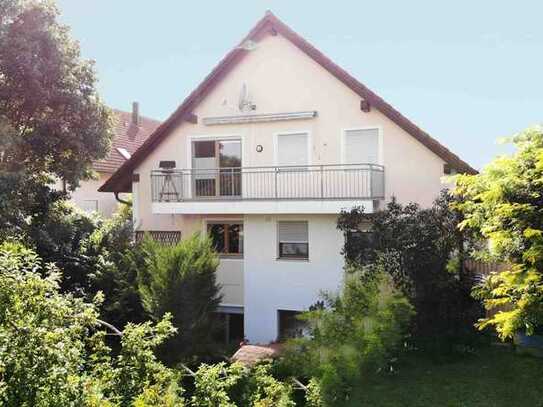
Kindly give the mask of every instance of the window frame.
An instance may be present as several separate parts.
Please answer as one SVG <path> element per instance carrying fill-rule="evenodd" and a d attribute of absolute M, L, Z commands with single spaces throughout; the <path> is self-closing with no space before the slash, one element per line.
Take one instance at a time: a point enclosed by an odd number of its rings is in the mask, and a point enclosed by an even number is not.
<path fill-rule="evenodd" d="M 274 133 L 274 156 L 273 158 L 275 167 L 279 167 L 279 139 L 281 136 L 298 135 L 305 134 L 307 138 L 307 164 L 300 164 L 292 165 L 292 168 L 298 166 L 302 169 L 306 167 L 312 166 L 312 135 L 310 131 L 301 129 L 302 130 L 283 131 Z M 290 167 L 287 165 L 281 165 L 284 167 Z"/>
<path fill-rule="evenodd" d="M 224 230 L 224 246 L 226 250 L 229 250 L 229 226 L 234 225 L 239 225 L 241 228 L 241 239 L 238 237 L 240 252 L 236 253 L 228 252 L 218 252 L 220 258 L 235 259 L 244 259 L 244 224 L 243 220 L 234 219 L 232 220 L 224 220 L 216 219 L 210 220 L 205 220 L 204 228 L 205 234 L 212 239 L 210 233 L 210 226 L 215 225 L 219 225 L 223 226 Z"/>
<path fill-rule="evenodd" d="M 346 161 L 346 155 L 347 133 L 353 131 L 377 130 L 378 136 L 378 141 L 377 162 L 373 165 L 384 165 L 383 140 L 383 128 L 380 126 L 360 126 L 362 127 L 345 128 L 341 130 L 341 143 L 340 147 L 341 159 L 341 165 L 347 165 Z"/>
<path fill-rule="evenodd" d="M 310 257 L 309 244 L 309 221 L 305 220 L 278 220 L 276 223 L 276 240 L 277 248 L 276 252 L 277 256 L 276 260 L 299 261 L 309 261 Z M 282 241 L 280 234 L 280 223 L 306 223 L 307 227 L 307 237 L 306 241 Z M 282 244 L 286 244 L 301 244 L 306 246 L 306 256 L 282 254 Z"/>

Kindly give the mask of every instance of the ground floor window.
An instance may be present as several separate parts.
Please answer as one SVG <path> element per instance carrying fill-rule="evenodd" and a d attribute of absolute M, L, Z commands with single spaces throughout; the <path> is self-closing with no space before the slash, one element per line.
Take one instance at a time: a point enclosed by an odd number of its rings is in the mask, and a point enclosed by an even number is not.
<path fill-rule="evenodd" d="M 216 327 L 217 327 L 215 339 L 218 343 L 233 344 L 240 344 L 244 339 L 244 315 L 241 313 L 220 312 L 216 314 Z"/>
<path fill-rule="evenodd" d="M 214 247 L 218 253 L 228 256 L 243 256 L 243 223 L 225 222 L 209 222 L 207 225 L 207 230 L 208 234 L 212 240 Z"/>
<path fill-rule="evenodd" d="M 309 255 L 308 232 L 308 221 L 280 221 L 278 224 L 278 258 L 283 259 L 308 259 Z"/>
<path fill-rule="evenodd" d="M 278 327 L 279 331 L 278 340 L 283 341 L 289 339 L 303 337 L 307 332 L 307 324 L 305 321 L 301 321 L 298 317 L 301 313 L 300 311 L 282 310 L 278 310 Z"/>

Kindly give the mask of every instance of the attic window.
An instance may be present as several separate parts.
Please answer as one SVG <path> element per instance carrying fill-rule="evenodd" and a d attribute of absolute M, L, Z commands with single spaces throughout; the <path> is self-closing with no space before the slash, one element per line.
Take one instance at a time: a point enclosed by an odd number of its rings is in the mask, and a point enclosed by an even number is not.
<path fill-rule="evenodd" d="M 124 148 L 116 148 L 120 155 L 127 160 L 131 158 L 131 154 Z"/>

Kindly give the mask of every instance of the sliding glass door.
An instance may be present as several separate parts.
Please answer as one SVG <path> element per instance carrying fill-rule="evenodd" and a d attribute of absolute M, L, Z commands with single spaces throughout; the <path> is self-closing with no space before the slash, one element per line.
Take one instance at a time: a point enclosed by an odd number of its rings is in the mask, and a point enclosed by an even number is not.
<path fill-rule="evenodd" d="M 210 197 L 241 196 L 241 140 L 203 140 L 193 142 L 192 147 L 193 190 L 196 197 Z"/>

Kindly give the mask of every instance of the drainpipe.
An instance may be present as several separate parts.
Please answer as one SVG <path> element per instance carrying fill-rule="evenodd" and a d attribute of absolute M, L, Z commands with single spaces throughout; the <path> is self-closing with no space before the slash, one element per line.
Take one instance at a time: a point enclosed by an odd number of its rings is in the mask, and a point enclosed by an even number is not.
<path fill-rule="evenodd" d="M 114 195 L 116 200 L 121 203 L 129 206 L 132 207 L 132 202 L 126 201 L 119 197 L 119 192 L 114 192 Z"/>

